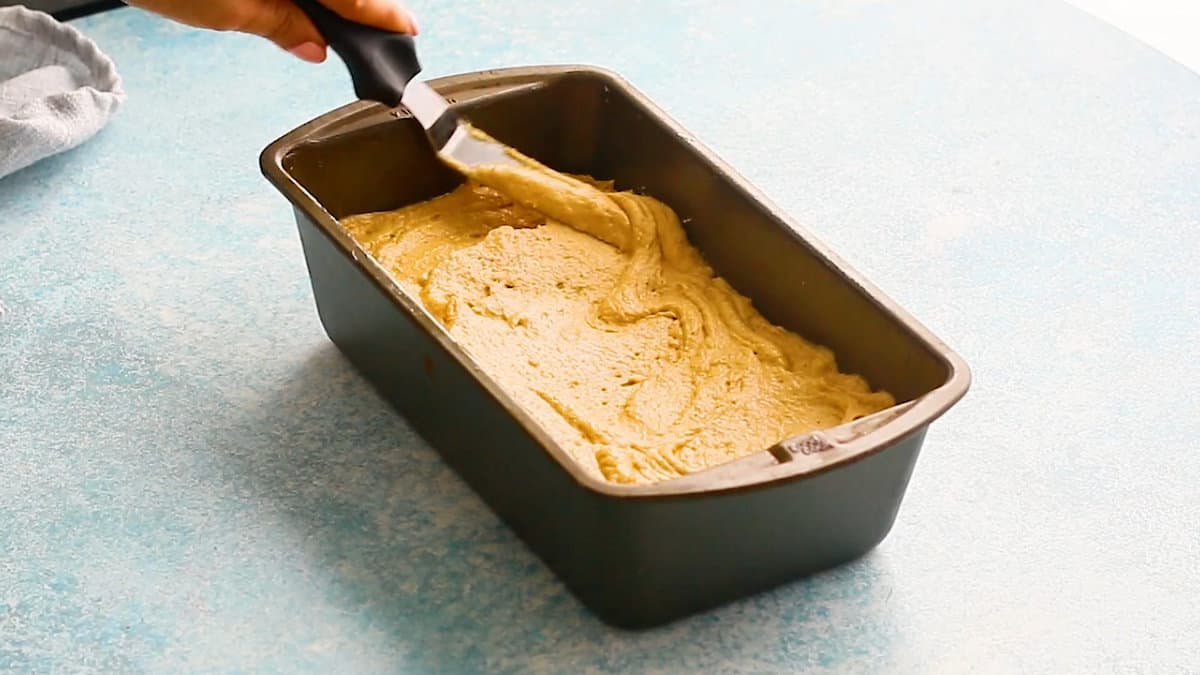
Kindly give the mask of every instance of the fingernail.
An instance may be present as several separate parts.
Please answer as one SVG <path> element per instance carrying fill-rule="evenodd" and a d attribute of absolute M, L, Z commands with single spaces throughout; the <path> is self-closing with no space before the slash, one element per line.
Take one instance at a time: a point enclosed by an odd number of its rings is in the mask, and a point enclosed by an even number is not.
<path fill-rule="evenodd" d="M 417 20 L 414 14 L 408 11 L 408 18 L 411 30 L 411 35 L 415 36 L 419 34 L 420 30 Z"/>
<path fill-rule="evenodd" d="M 311 42 L 304 42 L 288 50 L 293 55 L 307 62 L 314 63 L 322 63 L 326 57 L 326 51 L 324 47 L 318 44 Z"/>

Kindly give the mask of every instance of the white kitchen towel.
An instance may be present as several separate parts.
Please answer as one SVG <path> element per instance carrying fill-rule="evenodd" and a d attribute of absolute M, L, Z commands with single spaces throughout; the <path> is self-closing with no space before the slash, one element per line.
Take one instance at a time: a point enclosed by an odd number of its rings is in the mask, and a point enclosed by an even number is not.
<path fill-rule="evenodd" d="M 93 42 L 78 31 L 45 13 L 18 6 L 0 7 L 0 177 L 26 167 L 44 158 L 73 148 L 94 136 L 108 121 L 125 97 L 115 65 Z"/>

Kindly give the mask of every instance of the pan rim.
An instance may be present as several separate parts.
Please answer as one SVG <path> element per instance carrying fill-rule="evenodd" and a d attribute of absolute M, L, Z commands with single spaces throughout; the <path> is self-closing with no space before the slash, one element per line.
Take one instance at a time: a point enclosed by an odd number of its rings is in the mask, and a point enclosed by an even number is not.
<path fill-rule="evenodd" d="M 706 162 L 786 229 L 788 234 L 806 246 L 881 311 L 900 325 L 939 361 L 948 375 L 943 383 L 926 394 L 888 409 L 899 412 L 876 428 L 834 451 L 780 462 L 778 451 L 813 434 L 784 439 L 771 447 L 698 472 L 655 483 L 628 485 L 607 482 L 589 474 L 461 348 L 419 303 L 402 290 L 396 280 L 346 233 L 337 221 L 286 169 L 283 162 L 290 152 L 321 137 L 322 131 L 335 135 L 407 117 L 406 113 L 360 100 L 338 107 L 293 129 L 269 144 L 260 155 L 260 168 L 265 177 L 364 272 L 435 341 L 445 354 L 457 361 L 580 486 L 605 497 L 648 499 L 685 498 L 761 489 L 808 478 L 867 459 L 927 427 L 964 397 L 973 379 L 965 360 L 919 321 L 779 207 L 774 202 L 616 72 L 597 66 L 568 64 L 483 70 L 431 79 L 427 84 L 447 96 L 474 103 L 496 96 L 510 96 L 565 76 L 578 75 L 594 78 L 621 93 L 643 111 L 665 125 Z"/>

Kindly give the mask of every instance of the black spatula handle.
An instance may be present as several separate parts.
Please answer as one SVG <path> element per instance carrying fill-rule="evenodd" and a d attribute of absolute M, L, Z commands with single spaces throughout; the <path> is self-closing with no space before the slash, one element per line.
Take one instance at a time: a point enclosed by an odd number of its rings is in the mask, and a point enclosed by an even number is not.
<path fill-rule="evenodd" d="M 345 19 L 316 0 L 292 0 L 310 19 L 329 45 L 342 59 L 350 73 L 356 95 L 361 99 L 380 102 L 390 107 L 399 105 L 406 86 L 421 70 L 413 38 L 408 35 L 376 28 Z"/>

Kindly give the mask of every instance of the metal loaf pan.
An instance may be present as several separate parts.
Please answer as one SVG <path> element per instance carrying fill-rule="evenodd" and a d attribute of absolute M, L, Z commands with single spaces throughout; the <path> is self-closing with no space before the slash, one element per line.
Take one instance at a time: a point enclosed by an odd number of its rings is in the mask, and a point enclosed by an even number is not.
<path fill-rule="evenodd" d="M 615 179 L 619 188 L 643 191 L 673 206 L 687 225 L 688 236 L 713 266 L 771 320 L 834 350 L 842 367 L 895 394 L 898 406 L 845 427 L 791 439 L 729 464 L 666 482 L 643 486 L 617 486 L 593 478 L 575 464 L 338 225 L 338 217 L 397 208 L 450 191 L 462 179 L 437 161 L 413 118 L 361 101 L 336 109 L 290 132 L 263 150 L 260 164 L 265 175 L 294 207 L 319 316 L 329 337 L 353 364 L 591 610 L 611 624 L 633 628 L 661 624 L 859 557 L 883 540 L 894 521 L 928 426 L 966 393 L 970 373 L 962 360 L 913 319 L 799 228 L 732 170 L 617 75 L 596 68 L 567 66 L 486 71 L 433 80 L 432 85 L 457 104 L 477 126 L 556 169 Z"/>

